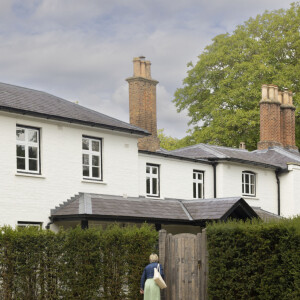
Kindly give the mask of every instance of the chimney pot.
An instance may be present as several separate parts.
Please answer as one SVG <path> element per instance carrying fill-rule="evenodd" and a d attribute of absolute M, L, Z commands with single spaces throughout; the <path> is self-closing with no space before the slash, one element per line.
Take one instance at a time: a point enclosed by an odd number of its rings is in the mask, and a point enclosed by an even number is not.
<path fill-rule="evenodd" d="M 275 94 L 274 85 L 270 85 L 268 86 L 269 88 L 269 99 L 272 101 L 276 100 L 275 99 Z"/>
<path fill-rule="evenodd" d="M 263 86 L 262 84 L 262 100 L 266 101 L 267 99 L 268 101 L 268 85 L 264 84 Z"/>
<path fill-rule="evenodd" d="M 245 150 L 246 149 L 246 145 L 245 142 L 240 142 L 239 147 L 239 149 L 241 149 Z"/>
<path fill-rule="evenodd" d="M 278 101 L 281 103 L 283 103 L 283 98 L 282 100 L 283 96 L 281 91 L 278 91 Z"/>
<path fill-rule="evenodd" d="M 283 93 L 283 103 L 284 105 L 288 105 L 289 103 L 289 93 L 287 89 L 285 89 Z"/>
<path fill-rule="evenodd" d="M 289 91 L 289 105 L 293 106 L 291 105 L 293 105 L 293 95 L 292 91 Z"/>

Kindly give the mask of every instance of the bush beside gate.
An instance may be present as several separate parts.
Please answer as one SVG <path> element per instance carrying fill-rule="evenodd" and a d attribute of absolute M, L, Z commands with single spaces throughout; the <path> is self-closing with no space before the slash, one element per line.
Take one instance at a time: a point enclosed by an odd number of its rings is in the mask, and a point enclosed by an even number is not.
<path fill-rule="evenodd" d="M 208 226 L 207 231 L 209 259 L 209 273 L 208 294 L 210 299 L 261 299 L 265 300 L 272 299 L 300 299 L 300 217 L 290 220 L 283 220 L 272 223 L 263 223 L 258 221 L 246 222 L 239 222 L 217 223 Z"/>
<path fill-rule="evenodd" d="M 143 269 L 148 262 L 149 253 L 154 252 L 158 237 L 157 233 L 152 227 L 145 224 L 141 227 L 121 227 L 114 225 L 105 230 L 95 229 L 83 230 L 79 228 L 56 233 L 31 227 L 17 230 L 7 227 L 0 228 L 0 299 L 8 300 L 15 299 L 98 299 L 108 299 L 113 300 L 122 299 L 140 299 L 139 290 L 139 282 Z"/>

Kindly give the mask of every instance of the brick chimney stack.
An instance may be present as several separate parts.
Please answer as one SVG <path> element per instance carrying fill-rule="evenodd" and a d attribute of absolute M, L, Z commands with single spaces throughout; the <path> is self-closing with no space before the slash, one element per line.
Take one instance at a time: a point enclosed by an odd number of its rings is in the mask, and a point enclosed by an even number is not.
<path fill-rule="evenodd" d="M 126 80 L 129 84 L 129 101 L 130 119 L 130 123 L 146 130 L 152 135 L 145 137 L 139 139 L 138 144 L 139 151 L 140 150 L 156 151 L 160 149 L 160 143 L 157 134 L 156 100 L 156 86 L 158 81 L 151 79 L 151 62 L 145 60 L 145 57 L 142 56 L 133 58 L 133 77 L 127 78 Z"/>
<path fill-rule="evenodd" d="M 274 85 L 262 85 L 262 98 L 260 102 L 260 141 L 258 144 L 258 149 L 267 149 L 273 146 L 279 146 L 291 149 L 298 149 L 295 145 L 295 108 L 292 102 L 292 93 L 287 91 L 282 92 L 278 91 L 278 87 Z"/>

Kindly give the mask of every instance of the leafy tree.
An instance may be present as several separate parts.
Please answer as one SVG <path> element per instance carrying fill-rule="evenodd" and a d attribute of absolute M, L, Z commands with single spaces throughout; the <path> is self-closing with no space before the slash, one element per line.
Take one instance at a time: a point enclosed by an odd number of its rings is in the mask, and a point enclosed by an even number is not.
<path fill-rule="evenodd" d="M 232 34 L 222 34 L 215 37 L 211 45 L 206 47 L 195 66 L 191 63 L 188 64 L 188 75 L 183 81 L 183 87 L 176 90 L 174 102 L 179 112 L 187 108 L 190 119 L 189 125 L 193 125 L 192 135 L 186 138 L 192 143 L 203 142 L 234 147 L 239 145 L 239 141 L 245 141 L 248 149 L 255 149 L 259 138 L 259 102 L 261 98 L 261 84 L 277 84 L 280 90 L 286 88 L 294 92 L 294 104 L 296 108 L 300 101 L 300 2 L 295 2 L 286 10 L 282 9 L 258 15 L 255 19 L 251 18 L 242 25 L 238 26 Z M 300 145 L 300 124 L 299 107 L 296 111 L 296 137 L 298 148 Z"/>
<path fill-rule="evenodd" d="M 168 150 L 172 150 L 177 149 L 182 147 L 187 146 L 190 144 L 188 138 L 188 137 L 181 139 L 174 138 L 170 136 L 165 135 L 164 130 L 165 129 L 158 129 L 158 137 L 160 140 L 160 147 L 165 149 Z"/>

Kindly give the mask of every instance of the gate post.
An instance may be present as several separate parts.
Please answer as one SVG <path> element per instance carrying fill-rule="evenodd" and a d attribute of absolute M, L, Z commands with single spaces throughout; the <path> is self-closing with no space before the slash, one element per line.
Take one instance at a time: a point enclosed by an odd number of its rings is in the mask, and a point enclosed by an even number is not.
<path fill-rule="evenodd" d="M 159 231 L 159 263 L 161 263 L 164 269 L 165 275 L 166 273 L 166 243 L 167 231 L 163 229 Z M 165 300 L 166 298 L 166 291 L 165 289 L 161 291 L 161 300 Z"/>

